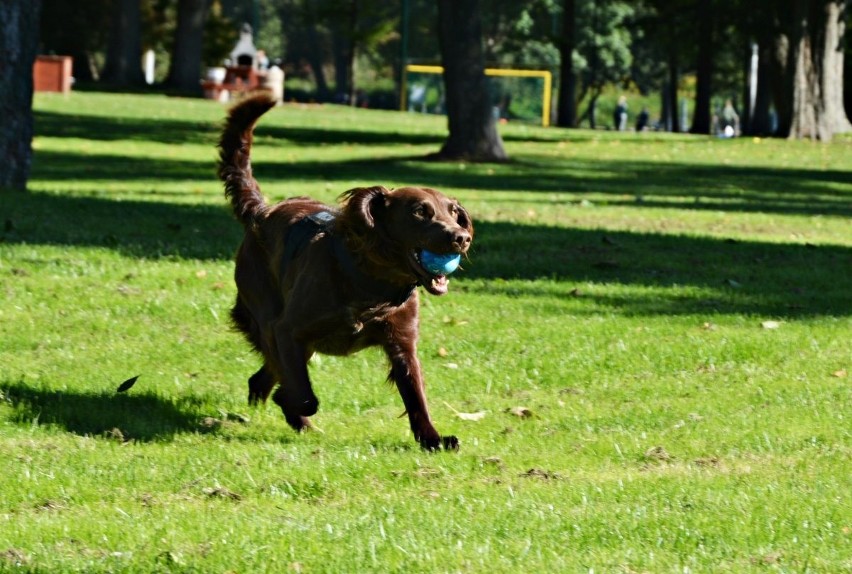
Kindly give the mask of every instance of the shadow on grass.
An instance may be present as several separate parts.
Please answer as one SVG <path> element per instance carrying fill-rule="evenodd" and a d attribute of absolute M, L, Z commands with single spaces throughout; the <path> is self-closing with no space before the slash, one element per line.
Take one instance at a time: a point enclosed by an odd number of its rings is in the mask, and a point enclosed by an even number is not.
<path fill-rule="evenodd" d="M 177 433 L 210 432 L 210 428 L 200 425 L 201 417 L 193 411 L 190 398 L 184 404 L 150 393 L 132 393 L 122 394 L 105 392 L 92 394 L 34 387 L 20 381 L 11 383 L 0 383 L 0 390 L 12 409 L 12 420 L 19 424 L 34 424 L 55 426 L 65 431 L 84 436 L 102 436 L 123 440 L 153 441 L 169 439 Z"/>
<path fill-rule="evenodd" d="M 244 233 L 223 202 L 223 206 L 185 205 L 155 202 L 121 201 L 79 196 L 10 192 L 5 195 L 6 201 L 0 205 L 0 223 L 5 222 L 5 231 L 0 230 L 0 242 L 101 247 L 109 248 L 129 256 L 149 258 L 231 259 Z"/>
<path fill-rule="evenodd" d="M 852 173 L 838 170 L 785 169 L 749 166 L 714 166 L 645 161 L 605 161 L 574 159 L 569 162 L 529 155 L 502 166 L 473 165 L 460 170 L 458 164 L 436 164 L 418 156 L 406 157 L 288 162 L 258 162 L 253 166 L 259 182 L 316 181 L 318 189 L 325 183 L 340 182 L 340 192 L 353 181 L 368 185 L 398 182 L 435 187 L 524 193 L 517 201 L 551 204 L 592 193 L 599 204 L 625 207 L 682 209 L 692 211 L 752 212 L 852 217 Z M 209 161 L 165 160 L 161 158 L 124 157 L 117 151 L 115 155 L 48 151 L 40 151 L 35 156 L 32 179 L 51 181 L 152 181 L 150 195 L 158 196 L 157 181 L 216 181 L 213 142 Z"/>
<path fill-rule="evenodd" d="M 133 141 L 156 142 L 172 144 L 207 143 L 214 146 L 221 127 L 208 121 L 195 121 L 155 118 L 148 119 L 142 118 L 111 117 L 84 115 L 76 115 L 40 110 L 33 110 L 35 136 L 70 138 L 104 141 Z"/>
<path fill-rule="evenodd" d="M 212 147 L 216 145 L 224 121 L 227 108 L 222 107 L 222 121 L 217 122 L 154 118 L 149 119 L 139 118 L 92 116 L 78 116 L 41 110 L 34 110 L 35 132 L 37 136 L 86 139 L 101 141 L 140 141 L 173 144 L 208 144 Z M 278 145 L 293 145 L 311 147 L 326 145 L 412 145 L 433 144 L 438 149 L 445 139 L 441 135 L 369 130 L 346 129 L 291 127 L 282 127 L 261 123 L 255 132 L 258 138 L 270 138 Z M 269 139 L 265 139 L 264 144 L 269 145 Z"/>
<path fill-rule="evenodd" d="M 626 314 L 655 315 L 676 315 L 690 313 L 744 313 L 779 317 L 844 316 L 852 313 L 852 294 L 844 278 L 848 269 L 852 269 L 852 249 L 840 246 L 783 244 L 647 233 L 570 229 L 536 225 L 486 222 L 477 226 L 477 235 L 463 277 L 489 280 L 480 289 L 485 292 L 519 296 L 553 295 L 553 290 L 532 285 L 509 284 L 501 279 L 551 279 L 564 284 L 563 295 L 585 297 Z M 659 288 L 645 294 L 602 295 L 586 288 L 589 283 Z"/>
<path fill-rule="evenodd" d="M 651 314 L 675 314 L 699 312 L 757 313 L 779 317 L 842 316 L 852 313 L 852 296 L 845 279 L 852 266 L 852 249 L 840 246 L 783 244 L 647 233 L 585 230 L 503 222 L 480 222 L 467 270 L 458 277 L 485 280 L 484 292 L 536 296 L 534 284 L 519 293 L 517 286 L 507 287 L 499 279 L 551 279 L 565 283 L 565 293 L 582 283 L 606 284 L 662 288 L 646 298 L 608 296 L 595 299 L 624 313 Z M 5 231 L 0 230 L 0 242 L 15 244 L 40 244 L 106 247 L 132 257 L 230 260 L 243 234 L 225 207 L 218 207 L 104 199 L 36 193 L 8 194 L 6 203 L 0 206 L 0 219 L 7 222 Z M 683 288 L 704 289 L 702 293 L 686 293 Z"/>

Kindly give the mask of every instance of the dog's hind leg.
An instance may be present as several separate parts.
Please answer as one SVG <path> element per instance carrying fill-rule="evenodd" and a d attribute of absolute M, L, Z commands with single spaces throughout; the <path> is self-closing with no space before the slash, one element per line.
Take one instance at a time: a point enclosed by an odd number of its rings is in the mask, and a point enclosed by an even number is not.
<path fill-rule="evenodd" d="M 249 390 L 248 397 L 248 403 L 252 406 L 265 403 L 272 391 L 276 382 L 272 373 L 265 363 L 257 372 L 248 379 L 248 386 Z"/>

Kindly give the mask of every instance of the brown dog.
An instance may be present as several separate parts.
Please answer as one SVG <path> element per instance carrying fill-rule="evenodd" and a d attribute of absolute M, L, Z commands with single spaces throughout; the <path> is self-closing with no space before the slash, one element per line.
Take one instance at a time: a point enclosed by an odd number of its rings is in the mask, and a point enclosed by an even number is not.
<path fill-rule="evenodd" d="M 314 352 L 345 356 L 369 346 L 382 346 L 391 364 L 388 379 L 398 386 L 415 437 L 425 449 L 458 448 L 456 436 L 441 436 L 433 426 L 428 411 L 421 368 L 415 352 L 418 336 L 418 284 L 436 296 L 447 293 L 448 277 L 430 273 L 419 262 L 423 249 L 439 254 L 466 254 L 474 233 L 470 216 L 457 202 L 432 189 L 407 187 L 391 191 L 383 187 L 357 188 L 344 192 L 339 210 L 305 197 L 290 199 L 268 206 L 251 171 L 250 154 L 254 124 L 275 103 L 264 95 L 242 101 L 231 110 L 220 141 L 219 175 L 236 214 L 247 230 L 237 254 L 235 278 L 239 293 L 231 315 L 236 325 L 264 358 L 264 364 L 249 380 L 249 403 L 264 403 L 278 382 L 273 398 L 292 427 L 298 430 L 311 426 L 308 417 L 316 413 L 319 406 L 308 375 L 307 363 Z"/>

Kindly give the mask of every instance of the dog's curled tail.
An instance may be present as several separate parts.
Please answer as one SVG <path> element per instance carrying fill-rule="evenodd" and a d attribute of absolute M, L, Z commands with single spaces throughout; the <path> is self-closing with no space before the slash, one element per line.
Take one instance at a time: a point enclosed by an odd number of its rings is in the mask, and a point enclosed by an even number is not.
<path fill-rule="evenodd" d="M 258 119 L 276 104 L 275 100 L 267 94 L 260 94 L 243 100 L 230 110 L 219 144 L 220 152 L 218 170 L 219 178 L 224 182 L 225 194 L 230 200 L 236 217 L 248 228 L 254 227 L 267 213 L 267 204 L 252 173 L 250 158 L 254 127 Z"/>

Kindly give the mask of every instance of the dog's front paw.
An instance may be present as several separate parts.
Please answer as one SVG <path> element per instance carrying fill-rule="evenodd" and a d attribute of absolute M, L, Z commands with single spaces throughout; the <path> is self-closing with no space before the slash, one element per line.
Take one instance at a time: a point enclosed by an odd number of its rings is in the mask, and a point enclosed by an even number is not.
<path fill-rule="evenodd" d="M 459 448 L 459 442 L 456 436 L 435 436 L 437 437 L 421 438 L 419 442 L 422 448 L 429 451 L 436 451 L 440 450 L 453 451 L 457 451 Z"/>

